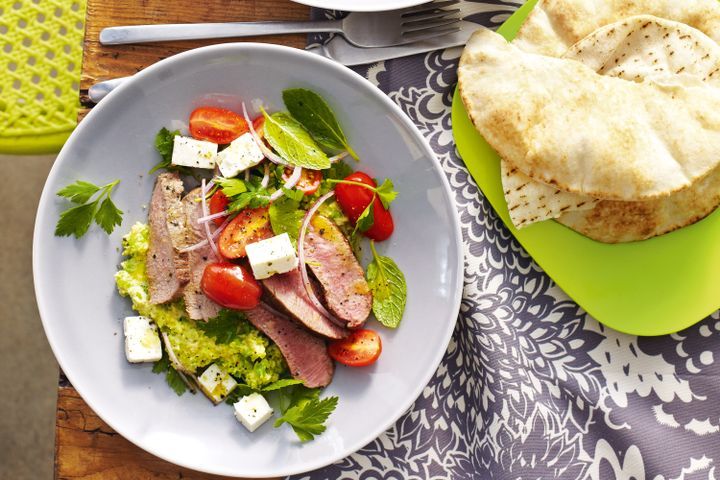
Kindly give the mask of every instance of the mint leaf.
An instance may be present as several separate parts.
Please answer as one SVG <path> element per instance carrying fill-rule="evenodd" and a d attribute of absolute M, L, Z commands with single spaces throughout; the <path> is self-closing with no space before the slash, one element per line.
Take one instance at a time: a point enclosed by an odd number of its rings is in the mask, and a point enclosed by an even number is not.
<path fill-rule="evenodd" d="M 358 157 L 349 145 L 346 137 L 332 110 L 324 99 L 317 93 L 308 89 L 297 88 L 283 90 L 283 100 L 290 114 L 302 124 L 319 144 L 331 150 L 346 150 L 356 161 Z"/>
<path fill-rule="evenodd" d="M 73 235 L 77 238 L 82 237 L 87 231 L 92 221 L 97 205 L 97 201 L 94 202 L 70 208 L 61 213 L 54 234 L 57 236 L 68 236 Z"/>
<path fill-rule="evenodd" d="M 394 188 L 393 182 L 389 179 L 385 179 L 385 180 L 380 186 L 375 189 L 375 192 L 378 196 L 385 209 L 388 209 L 390 204 L 397 197 L 398 193 Z"/>
<path fill-rule="evenodd" d="M 276 420 L 274 426 L 278 427 L 287 422 L 293 429 L 302 442 L 313 440 L 315 435 L 319 435 L 326 430 L 325 422 L 336 407 L 338 402 L 338 397 L 335 396 L 321 399 L 315 399 L 310 400 L 302 405 L 298 405 L 288 408 L 281 417 Z"/>
<path fill-rule="evenodd" d="M 70 199 L 74 203 L 83 204 L 90 200 L 91 197 L 100 190 L 100 187 L 89 182 L 78 180 L 75 183 L 68 185 L 57 192 L 57 195 L 63 197 Z"/>
<path fill-rule="evenodd" d="M 275 235 L 279 235 L 283 233 L 288 233 L 289 237 L 296 242 L 298 239 L 299 231 L 305 212 L 299 209 L 299 202 L 288 197 L 284 197 L 271 204 L 269 208 L 269 216 L 272 229 Z"/>
<path fill-rule="evenodd" d="M 95 215 L 95 222 L 108 234 L 112 233 L 115 227 L 121 225 L 123 212 L 116 207 L 109 196 L 104 199 Z"/>
<path fill-rule="evenodd" d="M 280 156 L 292 165 L 319 170 L 328 168 L 331 164 L 329 159 L 301 124 L 287 113 L 281 111 L 270 116 L 263 110 L 265 120 L 264 129 L 264 137 Z"/>
<path fill-rule="evenodd" d="M 227 344 L 239 336 L 239 335 L 248 331 L 248 326 L 245 314 L 239 311 L 227 309 L 222 309 L 215 318 L 211 319 L 206 322 L 197 322 L 195 325 L 207 335 L 215 339 L 216 343 L 221 344 Z"/>
<path fill-rule="evenodd" d="M 373 255 L 373 261 L 368 265 L 366 276 L 368 283 L 373 294 L 373 301 L 372 310 L 378 320 L 387 327 L 396 329 L 402 318 L 407 300 L 407 286 L 403 273 L 391 258 L 378 255 L 372 240 L 370 244 Z"/>

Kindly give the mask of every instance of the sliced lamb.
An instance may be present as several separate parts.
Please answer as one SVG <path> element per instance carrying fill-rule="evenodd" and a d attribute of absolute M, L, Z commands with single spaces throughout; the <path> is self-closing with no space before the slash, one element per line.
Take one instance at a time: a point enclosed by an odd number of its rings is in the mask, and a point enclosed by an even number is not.
<path fill-rule="evenodd" d="M 184 188 L 179 175 L 175 173 L 162 173 L 157 178 L 150 204 L 148 217 L 150 230 L 149 247 L 147 254 L 147 272 L 149 283 L 150 302 L 154 304 L 161 304 L 178 298 L 182 291 L 182 287 L 189 281 L 190 277 L 187 254 L 178 252 L 186 245 L 185 230 L 185 214 L 181 199 Z"/>
<path fill-rule="evenodd" d="M 349 333 L 346 329 L 335 324 L 322 314 L 311 301 L 305 289 L 299 268 L 287 273 L 276 275 L 262 281 L 268 295 L 272 300 L 276 304 L 292 317 L 310 330 L 330 339 L 338 339 L 346 337 Z"/>
<path fill-rule="evenodd" d="M 196 320 L 208 320 L 217 316 L 222 307 L 204 294 L 200 286 L 203 273 L 207 264 L 218 261 L 210 245 L 187 252 L 191 277 L 183 292 L 186 310 L 190 318 Z M 203 216 L 202 205 L 200 201 L 201 189 L 197 188 L 186 195 L 182 201 L 185 209 L 186 219 L 186 234 L 190 245 L 196 244 L 205 238 L 204 227 L 196 221 Z M 212 220 L 209 224 L 211 232 L 215 232 L 216 226 Z"/>
<path fill-rule="evenodd" d="M 361 266 L 355 257 L 347 240 L 335 223 L 321 215 L 315 215 L 310 222 L 304 244 L 307 264 L 317 279 L 322 289 L 328 310 L 339 319 L 347 322 L 349 328 L 360 327 L 366 320 L 370 313 L 372 305 L 372 295 Z"/>
<path fill-rule="evenodd" d="M 288 365 L 293 377 L 302 381 L 309 388 L 326 387 L 331 382 L 334 371 L 334 365 L 327 352 L 325 342 L 307 331 L 290 320 L 263 306 L 245 312 L 249 321 L 272 340 L 278 346 Z"/>

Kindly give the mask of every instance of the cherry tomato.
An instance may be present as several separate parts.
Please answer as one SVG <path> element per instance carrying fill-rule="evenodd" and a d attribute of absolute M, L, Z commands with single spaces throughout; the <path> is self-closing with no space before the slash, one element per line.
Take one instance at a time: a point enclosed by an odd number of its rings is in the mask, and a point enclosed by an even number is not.
<path fill-rule="evenodd" d="M 210 214 L 214 214 L 219 213 L 226 210 L 229 203 L 229 199 L 221 190 L 217 190 L 210 199 L 209 204 L 209 210 Z M 224 217 L 214 219 L 214 221 L 217 226 L 220 226 L 224 223 L 225 219 Z"/>
<path fill-rule="evenodd" d="M 264 127 L 265 119 L 263 115 L 261 115 L 254 119 L 252 123 L 253 123 L 253 128 L 256 132 L 261 138 L 264 136 Z"/>
<path fill-rule="evenodd" d="M 228 144 L 243 134 L 250 131 L 243 117 L 229 110 L 213 107 L 199 107 L 192 112 L 190 116 L 189 125 L 190 132 L 193 138 L 200 140 L 204 140 L 219 144 Z"/>
<path fill-rule="evenodd" d="M 380 337 L 376 332 L 366 329 L 352 330 L 348 337 L 331 342 L 328 347 L 328 354 L 335 360 L 343 364 L 353 367 L 358 367 L 370 365 L 376 361 L 380 355 L 382 350 L 382 343 Z"/>
<path fill-rule="evenodd" d="M 220 235 L 219 242 L 219 251 L 225 258 L 232 259 L 240 258 L 246 256 L 245 249 L 246 245 L 274 236 L 270 223 L 267 208 L 258 208 L 256 209 L 246 209 L 240 212 L 227 226 Z"/>
<path fill-rule="evenodd" d="M 335 192 L 338 203 L 343 211 L 354 224 L 373 199 L 373 192 L 366 188 L 357 185 L 345 184 L 341 183 L 336 185 Z M 394 224 L 392 216 L 389 210 L 385 209 L 380 200 L 376 196 L 373 207 L 374 223 L 363 235 L 377 241 L 382 241 L 387 239 L 393 232 L 394 228 Z M 346 177 L 344 180 L 361 183 L 375 187 L 376 185 L 372 178 L 362 172 L 356 172 Z"/>
<path fill-rule="evenodd" d="M 303 191 L 305 195 L 311 195 L 315 193 L 320 186 L 323 176 L 321 171 L 315 170 L 303 169 L 299 180 L 295 187 L 299 190 Z M 283 181 L 286 182 L 292 174 L 293 168 L 289 167 L 285 167 L 282 177 Z"/>
<path fill-rule="evenodd" d="M 222 306 L 233 309 L 244 310 L 255 308 L 258 304 L 263 290 L 246 267 L 228 262 L 209 263 L 205 268 L 201 281 L 201 287 L 204 293 L 211 299 Z"/>

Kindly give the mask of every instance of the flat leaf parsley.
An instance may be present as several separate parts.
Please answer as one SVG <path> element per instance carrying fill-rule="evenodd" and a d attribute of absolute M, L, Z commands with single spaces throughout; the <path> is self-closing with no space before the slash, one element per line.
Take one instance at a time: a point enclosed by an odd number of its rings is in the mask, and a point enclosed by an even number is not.
<path fill-rule="evenodd" d="M 115 206 L 111 199 L 112 190 L 119 184 L 120 180 L 116 180 L 105 185 L 99 186 L 86 181 L 79 180 L 57 191 L 57 195 L 68 199 L 77 205 L 70 208 L 61 213 L 54 232 L 56 236 L 68 236 L 73 235 L 77 238 L 82 237 L 88 230 L 93 220 L 108 234 L 112 233 L 115 227 L 122 223 L 122 211 Z M 95 201 L 89 201 L 94 197 Z"/>

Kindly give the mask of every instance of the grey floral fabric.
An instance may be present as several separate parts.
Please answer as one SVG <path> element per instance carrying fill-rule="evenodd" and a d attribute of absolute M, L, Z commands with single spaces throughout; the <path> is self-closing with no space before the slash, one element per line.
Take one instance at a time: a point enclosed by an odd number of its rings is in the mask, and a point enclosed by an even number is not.
<path fill-rule="evenodd" d="M 353 455 L 324 469 L 292 477 L 296 480 L 339 479 L 616 479 L 714 479 L 720 455 L 720 362 L 720 316 L 716 313 L 686 331 L 659 338 L 638 338 L 607 329 L 580 309 L 532 260 L 503 225 L 467 171 L 453 144 L 450 112 L 460 49 L 450 49 L 361 67 L 356 70 L 389 95 L 413 121 L 430 142 L 453 190 L 462 225 L 465 253 L 465 282 L 461 313 L 451 342 L 439 369 L 412 408 L 391 429 Z M 488 9 L 470 20 L 489 27 L 498 27 L 522 1 L 484 1 Z M 315 11 L 315 16 L 332 16 L 336 13 Z M 312 36 L 311 42 L 327 40 Z"/>

